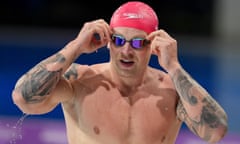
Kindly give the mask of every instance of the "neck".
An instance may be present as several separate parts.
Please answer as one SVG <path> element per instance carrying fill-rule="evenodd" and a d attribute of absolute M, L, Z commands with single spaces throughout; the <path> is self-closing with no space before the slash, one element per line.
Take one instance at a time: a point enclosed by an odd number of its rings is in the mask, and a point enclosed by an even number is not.
<path fill-rule="evenodd" d="M 120 91 L 123 95 L 128 95 L 135 92 L 136 91 L 138 87 L 142 85 L 145 79 L 146 75 L 146 71 L 136 74 L 138 75 L 130 76 L 123 76 L 118 74 L 115 69 L 111 66 L 111 73 L 110 71 L 112 81 L 114 82 Z"/>

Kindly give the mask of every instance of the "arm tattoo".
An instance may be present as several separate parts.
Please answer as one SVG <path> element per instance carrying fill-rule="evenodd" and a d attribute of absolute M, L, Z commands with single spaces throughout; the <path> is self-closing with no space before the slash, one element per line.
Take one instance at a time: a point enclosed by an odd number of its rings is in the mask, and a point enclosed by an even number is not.
<path fill-rule="evenodd" d="M 177 107 L 177 112 L 178 116 L 180 119 L 181 120 L 185 122 L 193 133 L 197 135 L 198 135 L 198 133 L 196 127 L 197 126 L 199 125 L 196 123 L 196 122 L 189 118 L 185 108 L 184 107 L 181 100 L 179 100 Z"/>
<path fill-rule="evenodd" d="M 24 99 L 29 103 L 34 103 L 41 102 L 45 97 L 47 95 L 54 89 L 58 82 L 61 76 L 62 72 L 62 68 L 57 69 L 59 70 L 53 71 L 49 71 L 46 69 L 46 65 L 48 64 L 55 63 L 64 63 L 65 61 L 65 57 L 59 53 L 52 58 L 46 60 L 40 63 L 26 74 L 24 79 L 22 83 L 21 83 L 19 87 L 21 87 L 21 92 Z"/>
<path fill-rule="evenodd" d="M 204 105 L 202 109 L 201 121 L 204 125 L 205 124 L 209 125 L 210 128 L 217 128 L 219 126 L 220 122 L 220 121 L 215 113 L 218 112 L 217 105 L 215 101 L 210 97 L 207 97 L 203 99 L 202 102 Z"/>
<path fill-rule="evenodd" d="M 65 71 L 64 77 L 68 79 L 69 81 L 71 78 L 76 79 L 77 79 L 78 75 L 77 68 L 76 69 L 76 64 L 72 64 L 70 68 L 66 73 Z"/>
<path fill-rule="evenodd" d="M 184 70 L 180 69 L 179 70 L 178 69 L 173 77 L 173 81 L 179 94 L 180 98 L 179 103 L 177 107 L 177 111 L 178 115 L 181 120 L 185 121 L 188 126 L 195 134 L 200 135 L 200 131 L 204 129 L 206 130 L 201 134 L 202 138 L 206 140 L 210 140 L 211 136 L 211 129 L 220 128 L 218 127 L 226 126 L 226 122 L 225 120 L 227 119 L 225 113 L 215 100 L 195 81 L 184 71 Z M 196 113 L 194 112 L 200 113 L 199 119 L 192 117 L 190 117 L 188 113 Z M 184 103 L 185 103 L 189 104 L 192 108 L 196 106 L 196 109 L 186 109 L 184 105 Z M 201 106 L 201 108 L 198 107 Z"/>
<path fill-rule="evenodd" d="M 205 113 L 206 114 L 202 114 L 201 119 L 200 121 L 197 121 L 190 118 L 187 113 L 186 110 L 183 105 L 180 99 L 177 106 L 177 112 L 179 119 L 185 122 L 188 126 L 191 131 L 195 134 L 199 136 L 200 136 L 200 132 L 199 131 L 203 125 L 204 126 L 205 124 L 209 125 L 209 127 L 213 128 L 217 128 L 220 124 L 220 120 L 214 115 L 212 115 L 209 111 L 204 108 L 203 113 Z M 205 140 L 207 141 L 210 140 L 211 136 L 211 132 L 210 131 L 206 131 L 201 137 Z"/>
<path fill-rule="evenodd" d="M 177 89 L 180 95 L 185 101 L 189 102 L 189 104 L 194 105 L 196 105 L 198 102 L 198 98 L 197 100 L 196 96 L 192 95 L 189 94 L 189 90 L 194 86 L 193 82 L 190 80 L 189 79 L 186 74 L 183 74 L 179 69 L 176 74 L 176 78 L 173 79 Z"/>

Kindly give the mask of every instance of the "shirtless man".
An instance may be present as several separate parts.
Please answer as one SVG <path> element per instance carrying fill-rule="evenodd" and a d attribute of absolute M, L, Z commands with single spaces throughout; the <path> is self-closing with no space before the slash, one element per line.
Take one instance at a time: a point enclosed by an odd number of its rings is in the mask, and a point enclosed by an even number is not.
<path fill-rule="evenodd" d="M 223 138 L 227 131 L 227 116 L 222 108 L 210 95 L 207 91 L 196 82 L 182 67 L 178 60 L 177 53 L 177 42 L 166 32 L 158 28 L 158 20 L 154 11 L 146 4 L 137 1 L 125 3 L 113 13 L 110 24 L 101 19 L 85 23 L 76 39 L 68 43 L 62 50 L 42 61 L 30 70 L 19 79 L 12 94 L 14 102 L 24 113 L 33 114 L 41 114 L 48 113 L 61 103 L 63 110 L 66 124 L 67 134 L 69 144 L 174 144 L 182 123 L 184 121 L 191 131 L 204 140 L 211 143 L 217 142 Z M 110 61 L 106 63 L 98 64 L 88 66 L 74 63 L 75 60 L 84 53 L 90 53 L 107 45 L 110 52 Z M 157 55 L 159 63 L 166 71 L 166 72 L 153 68 L 148 65 L 151 54 Z"/>

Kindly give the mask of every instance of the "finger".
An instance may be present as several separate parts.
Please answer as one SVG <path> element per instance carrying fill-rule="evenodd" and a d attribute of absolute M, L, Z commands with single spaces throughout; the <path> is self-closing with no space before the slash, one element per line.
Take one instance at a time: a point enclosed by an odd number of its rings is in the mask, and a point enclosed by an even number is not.
<path fill-rule="evenodd" d="M 159 49 L 160 47 L 156 39 L 154 39 L 151 44 L 151 49 L 153 54 L 158 55 L 160 51 Z"/>
<path fill-rule="evenodd" d="M 159 31 L 161 37 L 172 39 L 173 39 L 165 30 L 161 29 Z"/>
<path fill-rule="evenodd" d="M 94 33 L 94 36 L 95 40 L 99 41 L 101 39 L 99 34 L 98 33 Z"/>
<path fill-rule="evenodd" d="M 98 35 L 100 36 L 97 36 L 101 39 L 99 40 L 94 44 L 96 44 L 100 47 L 101 47 L 107 44 L 108 43 L 110 38 L 107 38 L 111 36 L 110 35 L 107 29 L 102 25 L 97 28 L 95 29 L 98 31 Z"/>
<path fill-rule="evenodd" d="M 100 26 L 98 22 L 97 24 L 94 25 L 93 34 L 93 38 L 95 41 L 99 41 L 103 40 L 103 39 L 105 35 L 105 33 L 101 25 Z"/>
<path fill-rule="evenodd" d="M 155 31 L 151 33 L 145 38 L 148 40 L 152 41 L 156 35 L 157 31 Z"/>
<path fill-rule="evenodd" d="M 149 34 L 146 38 L 147 39 L 152 40 L 156 37 L 160 37 L 168 39 L 173 39 L 167 32 L 162 29 L 161 29 L 157 31 L 155 31 Z"/>
<path fill-rule="evenodd" d="M 96 20 L 95 26 L 95 30 L 96 32 L 94 33 L 98 33 L 99 37 L 99 40 L 103 41 L 101 40 L 105 41 L 108 40 L 106 41 L 110 41 L 111 31 L 109 26 L 106 22 L 102 20 L 98 20 L 97 22 Z"/>
<path fill-rule="evenodd" d="M 108 40 L 110 40 L 112 32 L 109 25 L 108 24 L 105 20 L 101 19 L 100 19 L 96 21 L 97 25 L 102 29 L 104 34 L 103 37 L 104 38 Z"/>
<path fill-rule="evenodd" d="M 151 43 L 151 48 L 154 53 L 155 54 L 159 55 L 162 48 L 166 48 L 169 47 L 170 43 L 171 45 L 171 40 L 165 38 L 159 37 L 161 36 L 158 36 L 154 37 L 154 38 Z"/>
<path fill-rule="evenodd" d="M 109 24 L 104 21 L 103 25 L 104 27 L 105 34 L 108 41 L 112 40 L 111 39 L 112 31 L 109 25 Z"/>
<path fill-rule="evenodd" d="M 156 50 L 154 49 L 153 48 L 151 54 L 152 52 L 152 54 L 157 56 L 158 54 Z"/>

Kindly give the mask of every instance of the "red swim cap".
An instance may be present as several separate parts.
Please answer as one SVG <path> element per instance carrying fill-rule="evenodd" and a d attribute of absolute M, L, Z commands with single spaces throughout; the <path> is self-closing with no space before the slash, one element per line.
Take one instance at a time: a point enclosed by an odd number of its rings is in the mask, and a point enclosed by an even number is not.
<path fill-rule="evenodd" d="M 148 5 L 142 2 L 134 1 L 130 1 L 132 2 L 128 2 L 120 6 L 113 14 L 110 22 L 110 26 L 111 28 L 120 27 L 127 27 L 134 28 L 145 31 L 148 34 L 158 29 L 158 18 L 156 14 L 152 8 Z"/>

